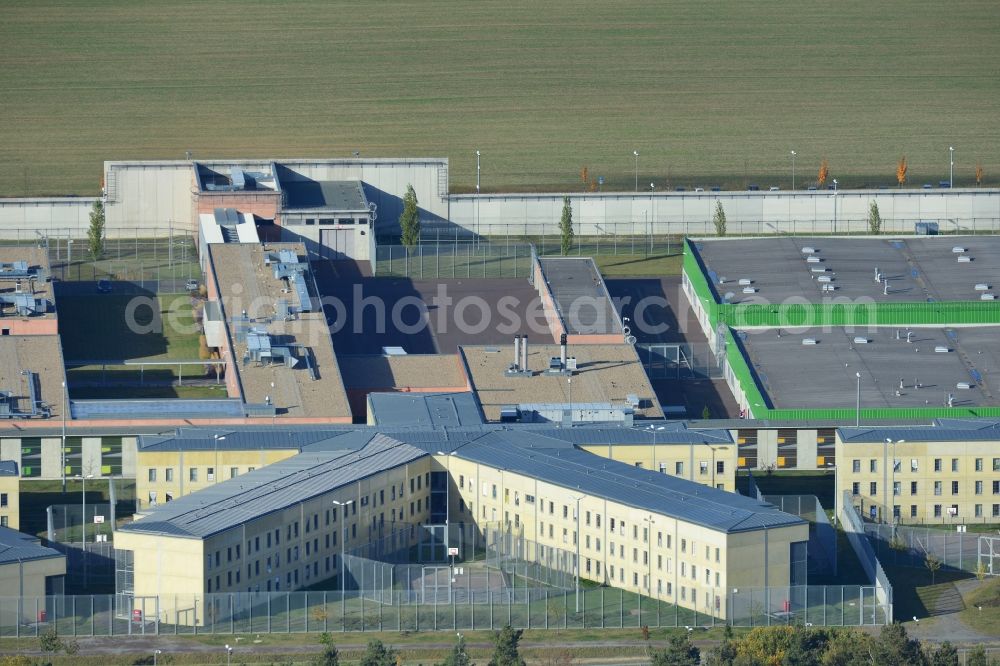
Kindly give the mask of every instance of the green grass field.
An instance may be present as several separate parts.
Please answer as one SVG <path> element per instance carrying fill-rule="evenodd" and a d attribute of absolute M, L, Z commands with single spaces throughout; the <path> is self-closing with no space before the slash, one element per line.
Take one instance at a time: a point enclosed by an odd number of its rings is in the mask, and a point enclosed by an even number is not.
<path fill-rule="evenodd" d="M 806 4 L 783 1 L 698 3 L 476 2 L 453 0 L 384 3 L 359 9 L 355 2 L 312 0 L 290 3 L 108 1 L 6 3 L 0 29 L 0 86 L 4 91 L 4 122 L 0 128 L 0 194 L 97 193 L 104 159 L 211 157 L 351 156 L 444 156 L 450 158 L 452 190 L 469 191 L 475 186 L 475 149 L 481 149 L 483 190 L 581 188 L 580 167 L 606 179 L 605 189 L 633 189 L 635 148 L 640 151 L 638 183 L 672 189 L 678 185 L 789 185 L 791 149 L 797 151 L 798 186 L 812 181 L 824 156 L 842 185 L 893 184 L 896 160 L 908 156 L 911 185 L 948 178 L 948 145 L 955 145 L 955 183 L 970 184 L 976 162 L 982 161 L 988 185 L 1000 180 L 1000 128 L 995 121 L 1000 92 L 1000 14 L 989 0 L 949 3 L 900 0 Z"/>
<path fill-rule="evenodd" d="M 158 360 L 175 359 L 194 360 L 198 358 L 199 346 L 199 330 L 193 321 L 190 297 L 186 294 L 137 295 L 112 293 L 67 296 L 59 299 L 59 317 L 60 331 L 72 335 L 63 335 L 63 353 L 66 360 L 94 360 L 137 359 Z M 134 308 L 132 317 L 139 328 L 132 329 L 127 318 L 129 303 L 135 298 L 151 299 L 157 304 L 162 325 L 156 331 L 151 306 L 141 303 Z"/>

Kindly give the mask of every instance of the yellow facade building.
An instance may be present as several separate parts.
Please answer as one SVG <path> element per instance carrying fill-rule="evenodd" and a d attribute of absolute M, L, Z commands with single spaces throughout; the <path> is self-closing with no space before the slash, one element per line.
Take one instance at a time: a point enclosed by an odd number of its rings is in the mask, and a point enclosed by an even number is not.
<path fill-rule="evenodd" d="M 46 607 L 45 596 L 62 595 L 64 588 L 64 577 L 66 573 L 66 559 L 65 555 L 51 548 L 42 546 L 38 538 L 4 527 L 0 527 L 0 584 L 5 596 L 22 597 L 21 610 L 21 621 L 31 623 L 42 620 L 41 614 Z"/>
<path fill-rule="evenodd" d="M 865 517 L 875 521 L 905 524 L 933 524 L 1000 523 L 1000 430 L 995 422 L 941 420 L 934 426 L 910 427 L 840 428 L 837 440 L 837 506 L 846 495 Z"/>
<path fill-rule="evenodd" d="M 8 527 L 15 530 L 20 530 L 20 511 L 19 492 L 20 476 L 16 462 L 4 460 L 0 462 L 0 527 Z"/>
<path fill-rule="evenodd" d="M 155 609 L 163 621 L 200 624 L 209 620 L 219 593 L 262 594 L 296 590 L 322 583 L 338 588 L 338 555 L 413 526 L 462 523 L 484 533 L 489 527 L 515 537 L 525 546 L 518 556 L 534 563 L 563 566 L 580 577 L 725 618 L 729 588 L 806 585 L 807 522 L 775 508 L 704 483 L 595 456 L 573 442 L 581 429 L 480 426 L 449 431 L 408 429 L 383 432 L 368 428 L 326 433 L 319 442 L 302 447 L 303 453 L 162 504 L 114 534 L 124 580 L 131 583 L 117 594 L 135 599 L 144 614 L 152 611 L 145 600 L 158 598 Z M 281 434 L 249 432 L 235 436 L 232 445 L 247 445 L 257 438 Z M 171 446 L 180 450 L 204 443 L 204 433 L 193 443 L 180 436 Z"/>

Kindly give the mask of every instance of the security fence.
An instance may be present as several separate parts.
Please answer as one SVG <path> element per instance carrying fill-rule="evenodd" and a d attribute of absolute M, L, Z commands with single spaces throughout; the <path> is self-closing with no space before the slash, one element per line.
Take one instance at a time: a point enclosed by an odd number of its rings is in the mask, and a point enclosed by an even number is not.
<path fill-rule="evenodd" d="M 667 379 L 671 380 L 692 379 L 696 380 L 707 379 L 723 379 L 724 375 L 718 363 L 718 359 L 707 343 L 638 343 L 635 347 L 641 362 L 650 380 Z"/>
<path fill-rule="evenodd" d="M 698 213 L 687 207 L 656 215 L 655 221 L 650 221 L 649 216 L 632 217 L 604 214 L 574 215 L 575 237 L 591 238 L 599 236 L 623 248 L 635 243 L 635 251 L 618 253 L 642 254 L 641 242 L 656 248 L 665 248 L 668 238 L 693 237 L 709 237 L 719 235 L 714 220 L 714 201 L 705 198 Z M 814 215 L 797 216 L 786 211 L 766 210 L 760 207 L 752 210 L 744 206 L 723 205 L 727 216 L 725 236 L 740 237 L 777 235 L 866 235 L 871 233 L 867 217 L 867 200 L 862 215 L 834 216 L 832 210 Z M 460 236 L 473 236 L 479 238 L 550 239 L 549 244 L 558 249 L 560 234 L 560 216 L 559 211 L 530 216 L 513 214 L 501 218 L 492 216 L 477 223 L 461 216 L 452 208 L 453 221 L 444 228 L 426 228 L 421 236 L 426 239 Z M 913 234 L 923 232 L 928 224 L 931 232 L 937 234 L 967 235 L 1000 233 L 1000 218 L 993 216 L 973 217 L 943 216 L 939 210 L 918 216 L 910 214 L 890 216 L 884 208 L 880 231 L 884 234 Z"/>
<path fill-rule="evenodd" d="M 917 567 L 924 567 L 928 557 L 936 558 L 943 568 L 988 575 L 1000 575 L 1000 537 L 996 534 L 979 534 L 921 527 L 865 523 L 864 528 L 879 560 L 893 565 Z"/>
<path fill-rule="evenodd" d="M 812 495 L 764 495 L 763 500 L 777 506 L 780 510 L 806 519 L 810 522 L 808 556 L 809 574 L 830 575 L 836 576 L 837 571 L 837 535 L 817 497 Z"/>
<path fill-rule="evenodd" d="M 891 623 L 890 607 L 881 601 L 876 586 L 849 585 L 845 586 L 808 586 L 734 589 L 730 594 L 731 625 L 743 627 L 769 626 L 779 624 L 790 624 L 824 626 L 851 626 L 882 625 Z"/>
<path fill-rule="evenodd" d="M 877 595 L 877 600 L 884 608 L 884 613 L 888 623 L 892 621 L 893 592 L 892 587 L 884 571 L 866 534 L 863 520 L 851 500 L 851 496 L 848 491 L 844 491 L 839 514 L 840 524 L 870 581 L 874 584 Z"/>
<path fill-rule="evenodd" d="M 520 242 L 512 244 L 497 244 L 485 242 L 453 242 L 449 243 L 423 243 L 411 248 L 400 245 L 380 245 L 375 248 L 376 255 L 373 263 L 373 273 L 377 276 L 409 277 L 415 279 L 472 278 L 528 278 L 531 265 L 531 246 Z"/>

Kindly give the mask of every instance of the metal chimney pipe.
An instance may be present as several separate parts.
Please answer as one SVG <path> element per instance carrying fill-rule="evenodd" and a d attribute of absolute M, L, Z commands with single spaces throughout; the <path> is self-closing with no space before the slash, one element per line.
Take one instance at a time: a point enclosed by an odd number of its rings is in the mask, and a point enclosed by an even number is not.
<path fill-rule="evenodd" d="M 560 335 L 560 352 L 561 368 L 564 369 L 566 368 L 567 360 L 567 336 L 565 332 Z"/>
<path fill-rule="evenodd" d="M 523 334 L 521 345 L 521 370 L 525 372 L 529 371 L 528 360 L 528 336 Z"/>
<path fill-rule="evenodd" d="M 514 363 L 513 363 L 515 370 L 519 368 L 521 359 L 520 358 L 520 336 L 515 335 L 514 342 Z"/>

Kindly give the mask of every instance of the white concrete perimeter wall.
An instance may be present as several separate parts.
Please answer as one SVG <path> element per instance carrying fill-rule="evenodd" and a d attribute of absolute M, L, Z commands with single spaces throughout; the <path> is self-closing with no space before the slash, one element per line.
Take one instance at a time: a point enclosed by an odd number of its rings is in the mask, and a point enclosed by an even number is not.
<path fill-rule="evenodd" d="M 898 190 L 840 190 L 835 197 L 833 191 L 662 193 L 569 193 L 576 233 L 585 236 L 620 234 L 644 235 L 669 233 L 696 236 L 716 234 L 712 222 L 717 202 L 722 202 L 730 235 L 797 233 L 865 232 L 870 203 L 877 202 L 886 232 L 913 233 L 915 221 L 937 221 L 942 232 L 1000 231 L 1000 189 Z M 496 194 L 492 195 L 458 195 L 451 197 L 451 225 L 437 227 L 424 223 L 425 233 L 431 236 L 439 230 L 444 237 L 448 232 L 501 236 L 557 234 L 564 194 Z"/>
<path fill-rule="evenodd" d="M 35 230 L 42 231 L 53 229 L 86 229 L 89 225 L 89 213 L 96 198 L 58 197 L 60 198 L 22 198 L 0 199 L 0 240 L 29 240 L 36 237 Z"/>
<path fill-rule="evenodd" d="M 398 233 L 398 222 L 402 209 L 402 200 L 408 185 L 412 185 L 416 193 L 422 219 L 429 222 L 449 220 L 448 175 L 448 160 L 444 158 L 422 159 L 372 159 L 314 160 L 277 160 L 278 164 L 306 178 L 314 180 L 360 180 L 363 184 L 365 195 L 370 203 L 376 203 L 376 229 L 381 233 Z M 289 176 L 282 170 L 281 177 L 283 183 Z"/>
<path fill-rule="evenodd" d="M 104 180 L 107 197 L 106 210 L 107 228 L 109 237 L 115 228 L 137 228 L 185 230 L 195 232 L 198 220 L 193 219 L 193 198 L 194 180 L 192 162 L 185 160 L 169 161 L 105 162 Z"/>

